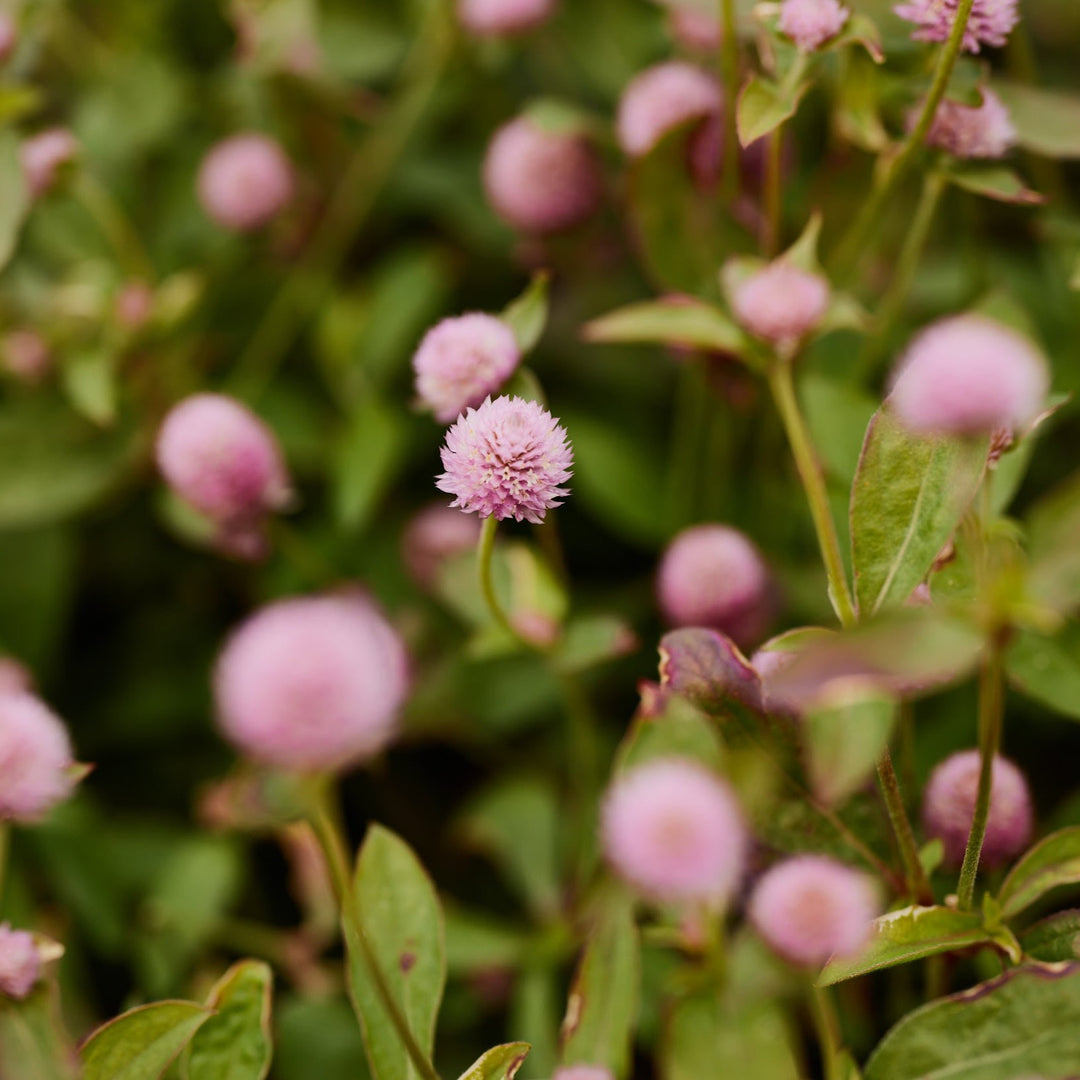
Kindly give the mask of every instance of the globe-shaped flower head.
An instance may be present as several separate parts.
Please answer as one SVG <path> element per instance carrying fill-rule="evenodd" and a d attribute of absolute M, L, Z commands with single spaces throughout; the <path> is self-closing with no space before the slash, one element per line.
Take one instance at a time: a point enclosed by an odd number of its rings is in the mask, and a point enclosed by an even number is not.
<path fill-rule="evenodd" d="M 731 301 L 734 312 L 740 324 L 753 335 L 782 350 L 790 350 L 818 325 L 826 313 L 830 299 L 830 289 L 827 281 L 819 275 L 803 270 L 784 259 L 778 259 L 738 284 L 732 291 Z"/>
<path fill-rule="evenodd" d="M 530 30 L 546 21 L 555 10 L 555 0 L 457 0 L 458 16 L 464 28 L 470 33 L 480 37 L 513 35 Z"/>
<path fill-rule="evenodd" d="M 16 1000 L 22 1000 L 29 996 L 41 974 L 42 964 L 41 957 L 32 934 L 25 931 L 13 930 L 7 922 L 0 924 L 0 993 Z"/>
<path fill-rule="evenodd" d="M 928 143 L 959 158 L 972 159 L 994 159 L 1004 157 L 1016 143 L 1017 133 L 1006 107 L 991 89 L 982 89 L 983 100 L 980 106 L 966 106 L 946 99 L 939 105 L 927 138 Z"/>
<path fill-rule="evenodd" d="M 73 771 L 74 761 L 70 740 L 63 724 L 44 703 L 29 692 L 0 693 L 0 819 L 32 824 L 44 817 L 52 807 L 69 797 L 75 782 Z"/>
<path fill-rule="evenodd" d="M 260 134 L 246 133 L 233 136 L 217 144 L 205 157 L 200 167 L 197 184 L 199 198 L 207 214 L 225 229 L 241 232 L 251 231 L 265 224 L 279 213 L 292 199 L 295 187 L 294 169 L 278 142 Z"/>
<path fill-rule="evenodd" d="M 978 53 L 982 45 L 1000 47 L 1005 45 L 1009 34 L 1019 21 L 1018 0 L 974 0 L 964 35 L 963 47 L 966 52 Z M 947 41 L 955 22 L 960 0 L 906 0 L 894 8 L 897 15 L 916 24 L 917 28 L 912 35 L 915 40 L 933 42 Z"/>
<path fill-rule="evenodd" d="M 445 472 L 437 478 L 437 488 L 455 496 L 452 506 L 501 520 L 511 517 L 518 521 L 541 522 L 548 509 L 558 506 L 569 491 L 562 485 L 571 477 L 572 453 L 565 430 L 540 404 L 517 397 L 488 398 L 478 409 L 469 409 L 447 432 L 441 455 Z"/>
<path fill-rule="evenodd" d="M 837 0 L 782 0 L 778 24 L 781 32 L 793 40 L 803 52 L 813 52 L 841 32 L 851 13 Z"/>
<path fill-rule="evenodd" d="M 695 65 L 684 61 L 669 61 L 650 68 L 636 76 L 627 86 L 619 103 L 616 125 L 618 140 L 624 152 L 631 157 L 640 157 L 649 153 L 668 132 L 692 120 L 705 120 L 718 115 L 721 109 L 722 97 L 719 85 L 711 75 Z"/>

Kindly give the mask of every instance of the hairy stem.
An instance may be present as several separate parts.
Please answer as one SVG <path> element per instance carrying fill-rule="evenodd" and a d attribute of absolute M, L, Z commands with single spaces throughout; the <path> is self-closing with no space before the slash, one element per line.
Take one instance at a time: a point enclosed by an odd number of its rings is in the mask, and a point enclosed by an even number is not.
<path fill-rule="evenodd" d="M 878 779 L 896 841 L 899 849 L 908 890 L 913 900 L 921 904 L 933 903 L 933 893 L 918 855 L 918 850 L 913 830 L 908 817 L 898 778 L 894 766 L 890 750 L 886 748 L 878 765 Z"/>

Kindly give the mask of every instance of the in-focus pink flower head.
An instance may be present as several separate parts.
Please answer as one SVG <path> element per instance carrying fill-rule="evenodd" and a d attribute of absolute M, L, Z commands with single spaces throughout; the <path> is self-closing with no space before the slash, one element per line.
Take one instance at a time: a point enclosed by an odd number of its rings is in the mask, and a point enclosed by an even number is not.
<path fill-rule="evenodd" d="M 940 320 L 921 332 L 911 343 L 895 370 L 889 404 L 898 419 L 912 431 L 963 434 L 990 433 L 1002 428 L 1017 430 L 1034 419 L 1042 408 L 1050 385 L 1046 361 L 1026 338 L 994 320 L 978 315 L 961 315 Z"/>
<path fill-rule="evenodd" d="M 1016 145 L 1017 133 L 1007 108 L 996 94 L 988 88 L 984 88 L 982 104 L 978 106 L 966 106 L 946 99 L 939 105 L 927 138 L 927 143 L 962 159 L 995 159 L 1004 157 Z"/>
<path fill-rule="evenodd" d="M 974 0 L 964 36 L 963 50 L 977 54 L 983 45 L 994 47 L 1004 46 L 1010 33 L 1019 21 L 1018 0 Z M 907 0 L 893 8 L 897 15 L 917 25 L 912 37 L 916 40 L 930 42 L 943 42 L 947 40 L 954 25 L 960 0 Z"/>
<path fill-rule="evenodd" d="M 574 1064 L 561 1066 L 552 1073 L 552 1080 L 614 1080 L 614 1075 L 606 1066 L 578 1063 Z"/>
<path fill-rule="evenodd" d="M 28 385 L 36 385 L 43 381 L 52 369 L 53 363 L 52 356 L 48 345 L 42 336 L 34 330 L 22 329 L 11 331 L 4 337 L 0 351 L 4 369 L 17 380 Z"/>
<path fill-rule="evenodd" d="M 275 435 L 252 411 L 234 399 L 222 394 L 200 393 L 184 399 L 169 412 L 158 434 L 156 452 L 158 465 L 166 482 L 185 501 L 219 525 L 233 531 L 260 522 L 267 513 L 286 507 L 291 496 L 289 478 Z"/>
<path fill-rule="evenodd" d="M 701 53 L 715 53 L 720 47 L 722 40 L 722 25 L 718 14 L 706 12 L 697 8 L 676 4 L 671 7 L 669 14 L 669 26 L 672 36 L 679 45 L 689 50 Z"/>
<path fill-rule="evenodd" d="M 871 937 L 874 919 L 881 913 L 881 901 L 874 882 L 869 876 L 828 857 L 805 855 L 788 859 L 774 866 L 761 877 L 750 897 L 748 911 L 750 920 L 767 944 L 779 955 L 793 964 L 810 967 L 821 966 L 832 956 L 846 957 L 858 954 Z"/>
<path fill-rule="evenodd" d="M 254 133 L 242 133 L 228 138 L 215 145 L 204 158 L 199 169 L 197 188 L 200 201 L 207 214 L 223 228 L 240 232 L 252 231 L 267 223 L 289 204 L 295 193 L 295 178 L 292 164 L 280 145 L 269 137 Z"/>
<path fill-rule="evenodd" d="M 950 755 L 933 770 L 924 790 L 922 812 L 924 829 L 928 837 L 941 839 L 944 845 L 946 866 L 961 866 L 974 813 L 981 763 L 978 750 L 969 750 Z M 980 864 L 990 868 L 1001 866 L 1025 849 L 1031 838 L 1034 826 L 1034 814 L 1029 786 L 1024 775 L 1014 763 L 999 755 L 993 762 L 989 816 Z"/>
<path fill-rule="evenodd" d="M 426 333 L 413 358 L 417 393 L 423 404 L 433 412 L 436 419 L 444 423 L 454 420 L 469 406 L 477 406 L 488 396 L 498 391 L 520 363 L 521 351 L 511 328 L 497 317 L 482 313 L 471 313 L 442 320 Z"/>
<path fill-rule="evenodd" d="M 720 908 L 739 886 L 746 861 L 748 842 L 743 815 L 732 792 L 726 782 L 695 761 L 677 758 L 662 758 L 640 765 L 614 781 L 603 801 L 601 820 L 602 847 L 606 857 L 616 872 L 644 896 L 659 903 L 706 903 Z"/>
<path fill-rule="evenodd" d="M 733 528 L 718 524 L 702 524 L 686 529 L 675 537 L 663 554 L 657 574 L 657 595 L 662 614 L 669 624 L 676 627 L 691 626 L 711 627 L 725 633 L 741 646 L 756 643 L 763 636 L 774 613 L 774 589 L 772 579 L 763 557 L 756 547 L 744 534 Z"/>
<path fill-rule="evenodd" d="M 495 213 L 510 226 L 523 232 L 543 235 L 566 230 L 582 223 L 596 211 L 603 194 L 603 179 L 598 156 L 589 139 L 581 132 L 549 130 L 527 114 L 510 121 L 494 134 L 486 151 L 483 166 L 483 182 L 487 197 Z"/>
<path fill-rule="evenodd" d="M 571 477 L 572 453 L 564 427 L 540 404 L 517 397 L 501 396 L 467 412 L 448 430 L 441 456 L 445 472 L 437 478 L 437 488 L 456 497 L 451 505 L 480 516 L 540 523 L 549 509 L 557 507 L 570 491 L 562 485 Z"/>
<path fill-rule="evenodd" d="M 0 994 L 16 1000 L 23 1000 L 29 996 L 41 975 L 42 963 L 40 954 L 32 934 L 26 931 L 13 930 L 8 922 L 0 923 Z"/>
<path fill-rule="evenodd" d="M 0 12 L 0 63 L 10 58 L 18 43 L 18 30 L 15 20 L 12 15 L 6 12 Z"/>
<path fill-rule="evenodd" d="M 827 313 L 831 293 L 828 282 L 822 276 L 800 269 L 784 258 L 772 262 L 736 286 L 731 297 L 732 308 L 738 321 L 748 332 L 781 350 L 789 350 L 816 328 Z"/>
<path fill-rule="evenodd" d="M 80 148 L 78 141 L 72 132 L 66 128 L 56 127 L 41 132 L 24 140 L 19 149 L 20 163 L 26 183 L 31 195 L 36 198 L 42 196 L 54 187 L 61 175 L 61 170 L 77 158 Z"/>
<path fill-rule="evenodd" d="M 692 63 L 675 59 L 652 67 L 637 75 L 626 87 L 619 103 L 616 124 L 618 142 L 629 157 L 640 157 L 649 153 L 666 134 L 684 123 L 716 117 L 722 107 L 722 95 L 719 85 L 713 76 Z"/>
<path fill-rule="evenodd" d="M 850 16 L 850 11 L 837 0 L 782 0 L 778 24 L 781 32 L 793 40 L 802 52 L 813 52 L 840 33 Z"/>
<path fill-rule="evenodd" d="M 476 548 L 480 535 L 480 524 L 476 517 L 440 502 L 427 505 L 410 520 L 403 537 L 403 558 L 406 567 L 414 581 L 423 588 L 430 589 L 436 582 L 440 568 L 449 560 Z"/>
<path fill-rule="evenodd" d="M 216 664 L 214 685 L 219 721 L 225 736 L 243 752 L 260 761 L 286 769 L 304 772 L 337 771 L 374 756 L 392 740 L 408 685 L 408 659 L 399 636 L 376 606 L 362 594 L 286 599 L 263 607 L 238 628 L 227 642 Z"/>
<path fill-rule="evenodd" d="M 556 0 L 457 0 L 457 9 L 459 20 L 467 32 L 479 37 L 509 36 L 526 32 L 542 24 L 553 14 L 556 7 Z"/>
<path fill-rule="evenodd" d="M 70 795 L 75 783 L 73 751 L 66 728 L 57 716 L 37 697 L 27 692 L 0 694 L 0 818 L 31 824 L 41 820 L 52 808 Z"/>

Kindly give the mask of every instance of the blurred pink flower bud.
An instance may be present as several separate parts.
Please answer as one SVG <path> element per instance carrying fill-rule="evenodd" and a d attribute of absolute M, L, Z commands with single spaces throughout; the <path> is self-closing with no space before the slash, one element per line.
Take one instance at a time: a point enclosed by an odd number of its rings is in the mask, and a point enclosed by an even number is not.
<path fill-rule="evenodd" d="M 578 132 L 547 131 L 529 116 L 519 116 L 499 129 L 489 143 L 483 165 L 483 181 L 488 200 L 496 213 L 509 225 L 524 232 L 540 234 L 558 232 L 580 224 L 594 213 L 602 198 L 603 184 L 599 161 L 589 140 Z"/>
<path fill-rule="evenodd" d="M 0 348 L 4 369 L 16 379 L 29 385 L 37 385 L 48 375 L 52 368 L 52 359 L 49 348 L 42 336 L 35 331 L 22 329 L 12 331 L 5 336 Z"/>
<path fill-rule="evenodd" d="M 28 693 L 33 691 L 34 687 L 33 676 L 24 664 L 11 657 L 0 656 L 0 695 L 15 693 Z"/>
<path fill-rule="evenodd" d="M 271 511 L 283 508 L 290 498 L 289 479 L 276 438 L 268 427 L 244 405 L 226 395 L 202 393 L 184 399 L 168 413 L 158 435 L 156 451 L 159 468 L 166 481 L 182 499 L 221 526 L 243 532 Z"/>
<path fill-rule="evenodd" d="M 689 528 L 676 536 L 663 555 L 657 575 L 657 594 L 662 614 L 668 623 L 676 627 L 691 626 L 709 627 L 722 631 L 742 647 L 761 639 L 772 617 L 774 606 L 772 581 L 767 567 L 758 549 L 738 530 L 720 524 L 704 524 Z"/>
<path fill-rule="evenodd" d="M 278 214 L 293 198 L 295 187 L 294 171 L 290 161 L 278 143 L 261 134 L 239 134 L 220 142 L 206 155 L 200 167 L 197 183 L 199 199 L 206 213 L 224 228 L 240 232 L 253 230 L 265 224 Z"/>
<path fill-rule="evenodd" d="M 608 1068 L 598 1065 L 577 1063 L 558 1067 L 552 1074 L 552 1080 L 615 1080 L 614 1075 Z"/>
<path fill-rule="evenodd" d="M 0 12 L 0 63 L 10 58 L 18 43 L 18 29 L 13 17 L 8 12 Z"/>
<path fill-rule="evenodd" d="M 931 774 L 924 791 L 922 812 L 924 829 L 928 837 L 941 839 L 945 849 L 945 865 L 956 868 L 962 863 L 974 813 L 981 763 L 979 751 L 971 750 L 953 754 L 938 765 Z M 1001 866 L 1022 851 L 1030 841 L 1034 826 L 1034 817 L 1030 791 L 1023 773 L 1008 759 L 997 755 L 993 762 L 989 815 L 980 865 L 990 868 Z"/>
<path fill-rule="evenodd" d="M 421 342 L 413 358 L 417 392 L 424 405 L 433 411 L 436 419 L 444 423 L 454 420 L 469 406 L 477 406 L 489 395 L 498 391 L 520 362 L 521 352 L 512 329 L 498 318 L 484 313 L 472 313 L 445 319 L 429 330 Z"/>
<path fill-rule="evenodd" d="M 403 559 L 409 574 L 417 584 L 426 589 L 433 588 L 443 564 L 456 556 L 474 550 L 479 542 L 480 524 L 476 517 L 442 503 L 434 503 L 428 505 L 414 516 L 406 528 L 403 539 Z"/>
<path fill-rule="evenodd" d="M 72 748 L 66 728 L 45 704 L 31 693 L 0 693 L 0 819 L 9 819 L 24 823 L 33 823 L 43 818 L 51 808 L 68 797 L 74 785 Z"/>
<path fill-rule="evenodd" d="M 997 159 L 1005 156 L 1016 143 L 1017 133 L 1006 107 L 992 90 L 984 87 L 982 104 L 978 106 L 966 106 L 945 99 L 939 106 L 927 137 L 927 143 L 959 158 L 970 159 Z"/>
<path fill-rule="evenodd" d="M 60 169 L 75 159 L 79 152 L 79 143 L 69 130 L 62 128 L 52 128 L 30 137 L 23 141 L 20 147 L 20 161 L 27 186 L 33 198 L 40 197 L 51 189 L 59 178 Z"/>
<path fill-rule="evenodd" d="M 143 281 L 130 281 L 122 287 L 116 297 L 115 306 L 116 317 L 120 324 L 131 330 L 137 330 L 143 327 L 152 315 L 154 303 L 154 290 Z"/>
<path fill-rule="evenodd" d="M 457 0 L 458 17 L 466 30 L 475 36 L 507 36 L 531 30 L 544 22 L 553 14 L 556 5 L 555 0 Z"/>
<path fill-rule="evenodd" d="M 974 0 L 964 33 L 963 50 L 978 54 L 982 45 L 997 47 L 1005 45 L 1009 34 L 1019 21 L 1018 0 Z M 912 35 L 914 40 L 930 42 L 943 42 L 947 40 L 955 22 L 960 0 L 906 0 L 893 9 L 897 15 L 916 24 L 917 28 Z"/>
<path fill-rule="evenodd" d="M 0 923 L 0 993 L 16 1000 L 22 1000 L 28 997 L 41 975 L 42 963 L 38 949 L 32 934 L 28 932 L 13 930 L 8 922 Z"/>
<path fill-rule="evenodd" d="M 259 761 L 297 771 L 339 770 L 378 754 L 395 735 L 397 714 L 407 694 L 407 656 L 398 635 L 372 602 L 358 595 L 287 599 L 264 607 L 233 632 L 217 662 L 214 684 L 219 720 L 225 735 L 240 749 Z"/>
<path fill-rule="evenodd" d="M 1042 407 L 1050 384 L 1046 363 L 1034 346 L 1025 338 L 1009 328 L 981 315 L 963 315 L 940 320 L 916 336 L 895 370 L 889 402 L 898 419 L 912 431 L 965 434 L 990 433 L 1001 428 L 1016 429 L 1033 420 Z"/>
<path fill-rule="evenodd" d="M 813 52 L 840 33 L 850 16 L 850 11 L 836 0 L 782 0 L 778 24 L 780 32 L 792 39 L 802 52 Z"/>
<path fill-rule="evenodd" d="M 601 820 L 602 847 L 607 858 L 617 873 L 646 897 L 661 903 L 705 902 L 720 907 L 740 885 L 748 844 L 742 813 L 727 783 L 696 762 L 678 758 L 662 758 L 640 765 L 614 781 L 603 801 Z"/>
<path fill-rule="evenodd" d="M 722 27 L 719 15 L 688 6 L 676 5 L 669 10 L 669 28 L 674 39 L 684 48 L 702 53 L 712 53 L 718 50 L 722 41 Z"/>
<path fill-rule="evenodd" d="M 748 910 L 750 920 L 769 946 L 782 957 L 795 964 L 813 967 L 823 965 L 831 956 L 846 957 L 859 953 L 871 936 L 874 919 L 881 913 L 880 901 L 873 879 L 829 857 L 806 855 L 788 859 L 774 866 L 762 876 L 751 895 Z"/>
<path fill-rule="evenodd" d="M 625 89 L 619 104 L 616 125 L 618 140 L 625 153 L 632 157 L 644 156 L 652 150 L 668 132 L 692 120 L 704 120 L 719 113 L 722 106 L 722 97 L 719 85 L 712 76 L 693 64 L 683 61 L 669 61 L 650 68 L 636 76 Z"/>
<path fill-rule="evenodd" d="M 558 506 L 569 491 L 561 485 L 571 477 L 572 453 L 565 430 L 540 404 L 517 397 L 488 398 L 478 409 L 469 409 L 447 432 L 441 455 L 445 472 L 437 478 L 437 488 L 456 497 L 451 506 L 460 506 L 464 511 L 501 520 L 510 517 L 535 523 L 542 521 L 548 509 Z"/>
<path fill-rule="evenodd" d="M 731 300 L 736 318 L 748 332 L 782 350 L 789 350 L 818 326 L 827 311 L 830 299 L 829 283 L 820 276 L 800 269 L 782 258 L 769 264 L 734 288 Z"/>

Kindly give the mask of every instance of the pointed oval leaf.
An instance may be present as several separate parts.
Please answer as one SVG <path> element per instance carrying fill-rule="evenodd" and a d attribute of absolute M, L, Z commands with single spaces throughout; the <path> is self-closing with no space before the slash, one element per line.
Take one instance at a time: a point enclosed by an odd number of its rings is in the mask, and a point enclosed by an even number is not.
<path fill-rule="evenodd" d="M 550 274 L 546 271 L 539 271 L 533 275 L 531 282 L 524 292 L 503 310 L 501 318 L 512 330 L 520 350 L 524 354 L 531 352 L 540 341 L 548 320 Z"/>
<path fill-rule="evenodd" d="M 746 341 L 741 331 L 724 312 L 714 306 L 690 297 L 678 296 L 627 305 L 589 322 L 581 331 L 585 340 L 595 343 L 644 344 L 657 344 L 709 350 L 737 354 L 745 347 Z"/>
<path fill-rule="evenodd" d="M 1001 202 L 1022 205 L 1039 205 L 1046 201 L 1044 196 L 1028 187 L 1017 173 L 1009 167 L 998 164 L 964 162 L 951 164 L 944 174 L 950 183 L 966 191 Z"/>
<path fill-rule="evenodd" d="M 1033 925 L 1019 939 L 1024 955 L 1043 962 L 1080 961 L 1080 910 L 1072 909 L 1057 913 Z"/>
<path fill-rule="evenodd" d="M 653 684 L 644 684 L 641 691 L 642 700 L 631 726 L 618 748 L 615 760 L 615 772 L 622 772 L 654 759 L 674 756 L 690 758 L 710 768 L 718 768 L 723 758 L 723 747 L 715 726 L 703 713 L 681 697 Z"/>
<path fill-rule="evenodd" d="M 1029 631 L 1020 631 L 1009 647 L 1006 658 L 1006 670 L 1010 683 L 1023 694 L 1067 717 L 1080 721 L 1080 659 L 1069 646 L 1059 638 L 1051 638 Z"/>
<path fill-rule="evenodd" d="M 790 89 L 757 77 L 752 77 L 743 87 L 737 101 L 737 125 L 740 144 L 745 147 L 773 131 L 794 115 L 802 98 L 810 84 L 802 81 Z"/>
<path fill-rule="evenodd" d="M 0 1076 L 28 1080 L 74 1080 L 76 1073 L 76 1059 L 60 1017 L 59 996 L 54 981 L 41 984 L 25 1001 L 17 1001 L 0 996 Z"/>
<path fill-rule="evenodd" d="M 1035 153 L 1054 158 L 1073 159 L 1080 158 L 1080 95 L 1022 84 L 1002 79 L 994 79 L 992 86 L 1009 110 L 1011 119 L 1016 129 L 1019 145 Z"/>
<path fill-rule="evenodd" d="M 1052 834 L 1030 849 L 1008 874 L 998 896 L 1004 918 L 1011 918 L 1024 910 L 1054 888 L 1064 885 L 1080 883 L 1080 826 L 1073 826 Z"/>
<path fill-rule="evenodd" d="M 80 1056 L 83 1066 L 83 1080 L 157 1080 L 198 1031 L 212 1016 L 211 1010 L 195 1003 L 182 1001 L 164 1001 L 133 1009 L 97 1029 L 81 1047 Z"/>
<path fill-rule="evenodd" d="M 459 1080 L 512 1080 L 525 1062 L 531 1048 L 528 1042 L 514 1042 L 494 1047 L 486 1052 L 467 1070 L 462 1074 Z"/>

